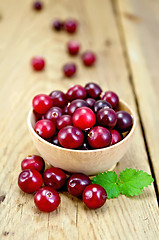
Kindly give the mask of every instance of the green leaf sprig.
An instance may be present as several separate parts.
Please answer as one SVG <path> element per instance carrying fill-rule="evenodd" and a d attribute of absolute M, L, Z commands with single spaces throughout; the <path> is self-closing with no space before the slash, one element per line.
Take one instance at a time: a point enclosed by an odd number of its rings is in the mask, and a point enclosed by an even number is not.
<path fill-rule="evenodd" d="M 128 170 L 127 168 L 121 172 L 119 176 L 114 172 L 112 171 L 101 173 L 97 175 L 92 179 L 92 183 L 101 185 L 105 190 L 106 190 L 108 199 L 114 198 L 119 196 L 119 194 L 123 194 L 127 196 L 136 196 L 143 192 L 142 191 L 144 187 L 148 187 L 154 180 L 151 175 L 141 170 L 138 170 L 130 168 Z"/>

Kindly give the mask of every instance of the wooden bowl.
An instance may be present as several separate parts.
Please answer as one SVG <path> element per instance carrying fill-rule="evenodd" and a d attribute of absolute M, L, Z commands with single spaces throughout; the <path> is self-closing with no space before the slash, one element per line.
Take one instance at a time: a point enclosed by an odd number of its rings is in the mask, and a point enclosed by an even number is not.
<path fill-rule="evenodd" d="M 136 125 L 136 118 L 134 113 L 128 105 L 124 101 L 120 100 L 119 109 L 129 112 L 133 118 L 133 125 L 130 131 L 123 140 L 116 144 L 112 146 L 104 148 L 92 150 L 76 150 L 63 148 L 52 144 L 48 142 L 42 138 L 34 131 L 35 121 L 35 117 L 31 109 L 28 115 L 28 128 L 35 146 L 43 158 L 49 163 L 54 166 L 65 170 L 69 172 L 78 172 L 83 173 L 87 175 L 94 175 L 112 168 L 123 156 L 126 152 L 129 146 L 133 136 Z"/>

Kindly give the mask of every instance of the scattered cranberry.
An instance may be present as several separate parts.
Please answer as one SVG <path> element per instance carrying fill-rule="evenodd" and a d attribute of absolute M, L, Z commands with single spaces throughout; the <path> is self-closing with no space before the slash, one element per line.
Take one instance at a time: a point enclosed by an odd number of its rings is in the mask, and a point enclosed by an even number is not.
<path fill-rule="evenodd" d="M 110 129 L 114 128 L 117 122 L 117 118 L 116 113 L 113 109 L 107 108 L 102 108 L 104 109 L 100 109 L 97 113 L 97 121 L 99 125 L 106 127 Z"/>
<path fill-rule="evenodd" d="M 97 184 L 90 184 L 92 185 L 88 185 L 83 192 L 83 201 L 88 208 L 95 209 L 102 207 L 106 201 L 107 197 L 107 195 L 105 189 L 101 186 Z"/>
<path fill-rule="evenodd" d="M 52 99 L 47 95 L 45 94 L 39 94 L 37 95 L 33 98 L 32 103 L 34 111 L 40 114 L 44 114 L 52 107 L 53 103 Z"/>
<path fill-rule="evenodd" d="M 64 23 L 64 27 L 67 32 L 70 33 L 75 33 L 77 29 L 78 24 L 76 20 L 74 19 L 67 19 Z"/>
<path fill-rule="evenodd" d="M 61 20 L 57 19 L 55 19 L 52 24 L 52 27 L 57 31 L 59 31 L 63 29 L 63 22 Z"/>
<path fill-rule="evenodd" d="M 54 123 L 50 120 L 44 119 L 45 120 L 40 120 L 36 122 L 35 127 L 35 132 L 40 136 L 45 139 L 51 138 L 56 132 L 56 128 Z"/>
<path fill-rule="evenodd" d="M 130 130 L 132 126 L 133 122 L 131 115 L 127 112 L 123 111 L 119 111 L 116 113 L 117 117 L 117 122 L 116 129 L 120 132 L 125 132 Z"/>
<path fill-rule="evenodd" d="M 38 171 L 34 170 L 26 169 L 27 170 L 23 170 L 20 174 L 18 180 L 18 184 L 21 190 L 26 193 L 32 193 L 36 191 L 42 186 L 43 180 L 41 175 Z"/>
<path fill-rule="evenodd" d="M 71 149 L 79 148 L 82 144 L 84 139 L 84 135 L 83 135 L 82 131 L 77 128 L 73 126 L 67 126 L 63 128 L 59 131 L 58 136 L 59 143 L 63 146 L 63 147 Z"/>
<path fill-rule="evenodd" d="M 76 99 L 74 100 L 70 103 L 70 104 L 68 108 L 68 112 L 71 116 L 75 111 L 75 110 L 81 107 L 89 107 L 88 103 L 84 100 L 82 99 Z"/>
<path fill-rule="evenodd" d="M 55 167 L 52 167 L 46 170 L 45 171 L 43 175 L 44 184 L 47 186 L 53 187 L 55 189 L 60 189 L 64 184 L 67 178 L 65 173 L 60 169 Z"/>
<path fill-rule="evenodd" d="M 83 192 L 87 185 L 91 184 L 91 182 L 89 178 L 89 177 L 84 174 L 78 173 L 74 173 L 76 174 L 72 174 L 72 175 L 69 179 L 67 183 L 67 188 L 69 193 L 72 195 L 77 197 L 82 195 Z"/>
<path fill-rule="evenodd" d="M 94 126 L 96 122 L 96 117 L 94 113 L 90 108 L 86 107 L 83 107 L 79 108 L 75 111 L 73 115 L 72 120 L 74 126 L 80 128 L 78 129 L 84 130 L 90 128 Z"/>
<path fill-rule="evenodd" d="M 61 115 L 62 117 L 63 110 L 61 108 L 57 107 L 53 107 L 51 108 L 45 113 L 44 118 L 45 119 L 51 120 L 52 122 L 56 124 L 57 120 Z"/>
<path fill-rule="evenodd" d="M 58 192 L 54 189 L 50 187 L 42 187 L 44 188 L 40 188 L 36 193 L 34 197 L 34 201 L 36 206 L 40 211 L 47 212 L 51 212 L 53 211 L 59 206 L 60 202 L 60 198 Z"/>
<path fill-rule="evenodd" d="M 111 130 L 110 131 L 110 132 L 112 136 L 111 144 L 109 145 L 113 145 L 117 143 L 122 140 L 122 135 L 117 131 L 113 129 Z"/>
<path fill-rule="evenodd" d="M 94 105 L 94 112 L 97 113 L 100 109 L 107 108 L 112 108 L 111 104 L 104 100 L 100 100 L 96 101 L 96 103 Z"/>
<path fill-rule="evenodd" d="M 22 170 L 29 169 L 33 170 L 33 169 L 39 172 L 42 172 L 43 171 L 45 167 L 45 163 L 42 157 L 41 157 L 37 155 L 29 155 L 22 161 L 21 166 Z"/>
<path fill-rule="evenodd" d="M 102 148 L 109 146 L 111 142 L 111 138 L 112 138 L 109 130 L 105 128 L 100 126 L 95 126 L 97 127 L 94 127 L 89 131 L 88 136 L 88 142 L 89 144 L 93 149 Z"/>
<path fill-rule="evenodd" d="M 53 106 L 56 106 L 62 108 L 66 106 L 68 102 L 66 95 L 66 93 L 65 95 L 62 91 L 56 90 L 52 92 L 48 95 L 52 98 L 53 102 Z"/>
<path fill-rule="evenodd" d="M 75 41 L 76 40 L 71 40 L 69 43 L 68 41 L 67 48 L 70 55 L 77 55 L 79 51 L 80 47 L 80 46 L 79 42 Z"/>
<path fill-rule="evenodd" d="M 95 63 L 96 59 L 96 57 L 94 53 L 90 51 L 87 51 L 82 54 L 82 59 L 85 66 L 91 66 Z"/>
<path fill-rule="evenodd" d="M 96 99 L 99 98 L 102 91 L 102 90 L 98 84 L 91 82 L 89 84 L 88 82 L 85 86 L 85 88 L 89 97 Z"/>
<path fill-rule="evenodd" d="M 72 117 L 69 115 L 63 115 L 57 119 L 57 129 L 59 130 L 63 128 L 64 127 L 69 126 L 67 125 L 72 125 Z"/>
<path fill-rule="evenodd" d="M 71 77 L 76 73 L 76 69 L 77 69 L 75 64 L 73 63 L 67 63 L 69 64 L 65 64 L 63 67 L 63 71 L 66 77 Z"/>
<path fill-rule="evenodd" d="M 85 89 L 86 88 L 84 88 L 80 85 L 73 85 L 73 86 L 69 88 L 66 94 L 68 99 L 70 100 L 68 101 L 71 101 L 75 99 L 85 99 L 87 95 L 87 93 Z"/>
<path fill-rule="evenodd" d="M 116 108 L 117 107 L 119 103 L 119 99 L 116 93 L 115 93 L 111 91 L 108 91 L 104 93 L 101 97 L 102 100 L 105 100 L 111 104 L 112 108 Z"/>
<path fill-rule="evenodd" d="M 43 5 L 41 1 L 35 1 L 33 4 L 33 8 L 38 11 L 40 11 L 42 9 Z"/>
<path fill-rule="evenodd" d="M 89 107 L 93 109 L 94 105 L 96 101 L 95 99 L 91 98 L 87 98 L 85 101 L 88 103 Z"/>
<path fill-rule="evenodd" d="M 37 57 L 39 56 L 35 57 L 31 60 L 31 62 L 32 66 L 35 71 L 42 71 L 44 69 L 45 65 L 45 60 L 41 57 Z"/>

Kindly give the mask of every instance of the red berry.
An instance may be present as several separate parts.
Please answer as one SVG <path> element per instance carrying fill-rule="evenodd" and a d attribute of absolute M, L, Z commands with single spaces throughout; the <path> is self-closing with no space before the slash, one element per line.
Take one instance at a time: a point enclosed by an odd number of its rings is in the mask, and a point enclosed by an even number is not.
<path fill-rule="evenodd" d="M 117 143 L 122 140 L 122 135 L 117 131 L 113 129 L 111 130 L 110 131 L 110 132 L 112 136 L 111 144 L 109 145 L 113 145 Z"/>
<path fill-rule="evenodd" d="M 33 4 L 33 8 L 38 11 L 40 11 L 42 9 L 43 5 L 41 1 L 35 1 Z"/>
<path fill-rule="evenodd" d="M 85 101 L 88 103 L 89 107 L 93 109 L 94 105 L 96 101 L 95 99 L 91 98 L 87 98 Z"/>
<path fill-rule="evenodd" d="M 68 90 L 66 94 L 68 99 L 70 100 L 68 101 L 71 101 L 75 99 L 85 99 L 87 95 L 87 91 L 86 93 L 85 87 L 84 89 L 81 85 L 75 85 L 71 86 Z"/>
<path fill-rule="evenodd" d="M 52 92 L 48 95 L 52 98 L 53 102 L 53 106 L 56 106 L 62 108 L 66 106 L 68 102 L 66 94 L 65 95 L 62 91 L 56 90 Z"/>
<path fill-rule="evenodd" d="M 54 189 L 50 187 L 42 187 L 44 188 L 40 188 L 36 193 L 34 197 L 34 202 L 36 206 L 40 211 L 47 212 L 51 212 L 53 211 L 59 206 L 60 202 L 60 198 L 58 192 Z"/>
<path fill-rule="evenodd" d="M 65 30 L 69 33 L 75 33 L 77 29 L 78 24 L 76 20 L 74 19 L 67 19 L 64 24 L 64 26 Z"/>
<path fill-rule="evenodd" d="M 95 62 L 96 61 L 96 57 L 94 53 L 90 51 L 87 51 L 82 54 L 82 58 L 84 65 L 88 66 L 92 66 Z"/>
<path fill-rule="evenodd" d="M 109 146 L 111 142 L 111 135 L 109 130 L 105 128 L 100 126 L 95 126 L 97 127 L 93 127 L 88 133 L 88 142 L 89 144 L 93 149 L 102 148 Z"/>
<path fill-rule="evenodd" d="M 62 30 L 63 26 L 63 22 L 61 20 L 57 19 L 55 19 L 52 24 L 52 27 L 57 31 L 58 31 Z"/>
<path fill-rule="evenodd" d="M 82 195 L 82 194 L 84 190 L 87 185 L 91 184 L 91 182 L 88 176 L 85 175 L 80 173 L 76 173 L 72 175 L 69 179 L 67 183 L 67 186 L 68 192 L 74 196 L 78 197 L 78 196 Z"/>
<path fill-rule="evenodd" d="M 111 91 L 108 91 L 104 93 L 101 97 L 102 100 L 105 100 L 111 104 L 112 108 L 116 108 L 117 107 L 119 103 L 119 99 L 116 93 L 115 93 Z"/>
<path fill-rule="evenodd" d="M 56 132 L 56 128 L 54 123 L 50 120 L 45 119 L 43 120 L 38 120 L 40 121 L 36 122 L 35 127 L 35 129 L 34 127 L 36 133 L 40 136 L 45 139 L 51 138 Z"/>
<path fill-rule="evenodd" d="M 125 132 L 130 130 L 133 124 L 133 120 L 131 115 L 128 112 L 124 111 L 119 111 L 116 113 L 117 117 L 117 123 L 116 127 L 119 132 Z"/>
<path fill-rule="evenodd" d="M 53 187 L 55 189 L 60 189 L 64 184 L 67 178 L 65 173 L 60 169 L 55 167 L 52 167 L 46 170 L 45 171 L 43 175 L 44 184 L 47 186 Z"/>
<path fill-rule="evenodd" d="M 100 94 L 101 94 L 102 90 L 98 84 L 91 82 L 89 84 L 88 82 L 85 86 L 85 88 L 89 97 L 96 99 L 99 98 Z"/>
<path fill-rule="evenodd" d="M 96 117 L 94 113 L 90 108 L 86 107 L 80 107 L 82 108 L 78 108 L 73 114 L 72 121 L 74 126 L 80 128 L 82 130 L 84 130 L 90 128 L 94 126 L 96 122 Z"/>
<path fill-rule="evenodd" d="M 76 72 L 76 65 L 73 63 L 68 63 L 63 66 L 63 71 L 66 77 L 72 77 Z"/>
<path fill-rule="evenodd" d="M 63 147 L 71 149 L 79 148 L 82 144 L 84 139 L 84 135 L 83 135 L 82 131 L 77 128 L 73 126 L 67 126 L 63 128 L 59 131 L 58 136 L 59 143 L 63 146 Z"/>
<path fill-rule="evenodd" d="M 107 108 L 102 108 L 104 109 L 100 109 L 97 113 L 97 121 L 99 125 L 106 127 L 110 129 L 114 128 L 117 122 L 117 117 L 116 113 L 113 109 Z"/>
<path fill-rule="evenodd" d="M 107 197 L 107 195 L 105 189 L 101 186 L 97 184 L 92 184 L 88 185 L 85 189 L 83 193 L 83 201 L 88 208 L 95 209 L 102 207 L 106 201 Z"/>
<path fill-rule="evenodd" d="M 97 113 L 100 109 L 107 108 L 112 108 L 111 104 L 104 100 L 100 100 L 96 101 L 96 103 L 94 105 L 94 112 Z"/>
<path fill-rule="evenodd" d="M 45 114 L 48 110 L 49 109 L 52 107 L 53 103 L 52 99 L 47 95 L 45 94 L 39 94 L 37 95 L 33 98 L 32 103 L 34 111 L 40 114 Z"/>
<path fill-rule="evenodd" d="M 44 69 L 45 65 L 45 61 L 42 57 L 36 56 L 38 57 L 34 57 L 31 61 L 32 66 L 35 71 L 40 71 Z"/>
<path fill-rule="evenodd" d="M 63 115 L 57 119 L 57 126 L 58 130 L 63 129 L 61 128 L 65 127 L 69 125 L 72 125 L 72 117 L 69 115 Z"/>
<path fill-rule="evenodd" d="M 45 166 L 45 162 L 44 162 L 43 158 L 37 155 L 29 155 L 22 161 L 21 166 L 22 170 L 29 169 L 34 170 L 32 169 L 39 171 L 37 172 L 41 172 L 43 171 Z"/>
<path fill-rule="evenodd" d="M 63 110 L 61 108 L 57 107 L 53 107 L 51 108 L 45 113 L 44 118 L 45 119 L 51 120 L 52 122 L 56 124 L 57 120 L 61 115 L 62 117 Z"/>
<path fill-rule="evenodd" d="M 21 190 L 26 193 L 32 193 L 36 191 L 42 186 L 43 180 L 41 175 L 38 171 L 34 170 L 26 169 L 27 170 L 23 170 L 20 174 L 18 180 L 18 184 Z"/>
<path fill-rule="evenodd" d="M 74 100 L 70 103 L 70 104 L 68 108 L 68 114 L 72 115 L 75 111 L 77 108 L 84 107 L 89 107 L 88 103 L 84 100 L 82 99 L 76 99 Z"/>
<path fill-rule="evenodd" d="M 77 55 L 79 51 L 80 47 L 80 46 L 79 42 L 75 41 L 76 40 L 71 40 L 67 45 L 67 47 L 69 54 L 73 55 Z"/>

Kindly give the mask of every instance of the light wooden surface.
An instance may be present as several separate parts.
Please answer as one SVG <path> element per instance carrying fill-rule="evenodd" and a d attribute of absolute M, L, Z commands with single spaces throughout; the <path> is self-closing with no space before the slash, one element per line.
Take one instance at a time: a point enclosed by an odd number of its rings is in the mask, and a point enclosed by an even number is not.
<path fill-rule="evenodd" d="M 158 28 L 159 20 L 158 15 L 159 5 L 157 1 L 145 0 L 99 0 L 66 0 L 60 1 L 50 0 L 44 1 L 45 7 L 42 12 L 36 13 L 31 8 L 32 1 L 10 0 L 0 0 L 0 108 L 1 115 L 0 134 L 0 218 L 0 239 L 13 239 L 17 240 L 40 239 L 76 239 L 82 240 L 87 239 L 126 239 L 155 239 L 159 239 L 159 223 L 157 197 L 157 187 L 156 192 L 153 185 L 144 190 L 143 194 L 137 197 L 128 198 L 120 195 L 117 199 L 109 200 L 100 210 L 88 210 L 79 199 L 73 198 L 66 193 L 61 194 L 61 204 L 57 211 L 49 214 L 39 212 L 34 205 L 33 196 L 22 193 L 17 186 L 17 177 L 20 171 L 20 164 L 22 159 L 29 154 L 36 154 L 37 152 L 31 141 L 27 128 L 26 120 L 31 104 L 32 97 L 39 92 L 48 93 L 55 89 L 61 89 L 65 91 L 70 85 L 78 83 L 82 85 L 89 81 L 94 81 L 100 84 L 104 90 L 110 89 L 117 92 L 134 110 L 138 116 L 138 123 L 135 136 L 131 147 L 115 169 L 118 173 L 127 167 L 137 168 L 154 174 L 156 180 L 155 184 L 158 185 L 159 172 L 158 147 L 158 129 L 157 125 L 159 117 L 158 104 L 158 93 L 159 89 L 158 80 L 159 71 L 158 64 L 159 32 Z M 83 68 L 80 58 L 71 58 L 66 53 L 65 46 L 67 41 L 72 38 L 79 40 L 82 44 L 82 50 L 92 49 L 98 54 L 98 60 L 96 66 L 90 69 Z M 79 32 L 75 35 L 71 36 L 64 33 L 55 33 L 50 28 L 50 22 L 54 17 L 66 18 L 71 16 L 78 19 L 80 23 Z M 79 69 L 76 77 L 70 80 L 63 77 L 61 70 L 62 65 L 68 61 L 75 61 L 78 65 Z M 38 54 L 45 57 L 47 61 L 46 70 L 40 73 L 33 72 L 29 63 L 31 57 Z"/>

